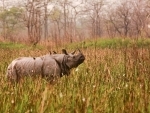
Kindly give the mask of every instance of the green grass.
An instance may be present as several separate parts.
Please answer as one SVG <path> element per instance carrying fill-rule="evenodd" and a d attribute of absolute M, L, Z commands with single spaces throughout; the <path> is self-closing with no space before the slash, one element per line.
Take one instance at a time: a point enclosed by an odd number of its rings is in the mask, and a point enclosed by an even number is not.
<path fill-rule="evenodd" d="M 19 43 L 7 42 L 0 42 L 0 48 L 3 49 L 28 49 L 26 50 L 40 49 L 41 50 L 45 48 L 39 45 L 34 46 L 32 45 L 27 45 Z"/>
<path fill-rule="evenodd" d="M 95 40 L 88 40 L 88 39 L 85 41 L 79 42 L 68 44 L 65 45 L 64 48 L 71 49 L 78 48 L 76 47 L 81 48 L 96 48 L 94 47 L 101 48 L 114 48 L 131 47 L 135 47 L 133 46 L 140 47 L 149 47 L 150 45 L 150 39 L 141 39 L 135 40 L 137 39 L 133 39 L 125 38 L 127 39 L 118 38 L 114 38 L 110 39 L 106 38 L 99 38 Z M 5 42 L 0 42 L 0 48 L 5 49 L 25 49 L 25 48 L 29 50 L 32 50 L 37 49 L 41 50 L 46 48 L 44 44 L 43 46 L 41 45 L 37 45 L 35 46 L 22 44 L 18 43 L 7 42 L 3 43 Z M 61 48 L 60 46 L 59 48 Z"/>
<path fill-rule="evenodd" d="M 16 43 L 8 42 L 0 42 L 0 48 L 7 49 L 5 48 L 9 49 L 7 48 L 12 49 L 23 48 L 27 47 L 25 45 Z"/>
<path fill-rule="evenodd" d="M 82 48 L 90 48 L 88 47 L 92 48 L 96 48 L 94 47 L 101 48 L 115 48 L 130 47 L 136 46 L 139 47 L 146 47 L 150 45 L 150 39 L 142 39 L 134 40 L 136 39 L 131 39 L 125 38 L 127 39 L 115 38 L 111 39 L 105 38 L 98 38 L 100 39 L 92 40 L 83 41 L 79 43 L 74 43 L 67 45 L 66 44 L 66 48 L 77 48 L 75 47 Z"/>
<path fill-rule="evenodd" d="M 29 48 L 23 49 L 18 49 L 19 46 L 13 49 L 9 48 L 5 49 L 0 47 L 1 54 L 0 55 L 0 106 L 0 112 L 3 113 L 9 112 L 10 113 L 27 113 L 31 112 L 36 113 L 86 113 L 149 113 L 150 111 L 150 71 L 150 49 L 148 43 L 150 42 L 147 40 L 139 40 L 139 42 L 129 41 L 125 42 L 123 41 L 119 42 L 121 43 L 129 45 L 125 47 L 118 43 L 121 39 L 116 39 L 102 41 L 102 38 L 101 40 L 96 42 L 96 47 L 92 46 L 88 46 L 81 48 L 86 58 L 85 62 L 76 69 L 72 69 L 70 76 L 61 78 L 53 85 L 48 84 L 46 80 L 39 78 L 41 77 L 33 78 L 27 77 L 22 80 L 19 84 L 11 84 L 5 79 L 5 75 L 6 69 L 8 65 L 11 61 L 17 57 L 24 56 L 38 56 L 42 55 L 47 52 L 47 50 L 38 48 L 34 49 Z M 69 52 L 77 46 L 70 45 Z M 85 42 L 90 44 L 92 42 Z M 113 44 L 116 47 L 112 47 Z"/>

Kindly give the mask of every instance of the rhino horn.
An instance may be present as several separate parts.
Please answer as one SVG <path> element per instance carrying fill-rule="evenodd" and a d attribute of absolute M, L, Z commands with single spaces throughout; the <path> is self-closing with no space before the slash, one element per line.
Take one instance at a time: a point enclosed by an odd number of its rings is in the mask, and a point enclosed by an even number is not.
<path fill-rule="evenodd" d="M 80 53 L 82 53 L 80 49 L 78 48 L 77 48 Z"/>
<path fill-rule="evenodd" d="M 71 53 L 73 55 L 74 55 L 76 51 L 76 50 Z"/>
<path fill-rule="evenodd" d="M 67 51 L 64 49 L 62 49 L 62 53 L 66 55 L 68 55 Z"/>

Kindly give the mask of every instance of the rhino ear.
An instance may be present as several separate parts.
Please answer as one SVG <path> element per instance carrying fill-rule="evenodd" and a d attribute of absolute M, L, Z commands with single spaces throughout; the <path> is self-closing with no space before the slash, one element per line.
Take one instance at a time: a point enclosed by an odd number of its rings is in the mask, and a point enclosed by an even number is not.
<path fill-rule="evenodd" d="M 53 54 L 57 54 L 57 52 L 55 51 L 53 51 Z"/>
<path fill-rule="evenodd" d="M 50 56 L 52 54 L 50 50 L 49 52 Z"/>
<path fill-rule="evenodd" d="M 62 49 L 62 53 L 68 55 L 67 51 L 64 49 Z"/>

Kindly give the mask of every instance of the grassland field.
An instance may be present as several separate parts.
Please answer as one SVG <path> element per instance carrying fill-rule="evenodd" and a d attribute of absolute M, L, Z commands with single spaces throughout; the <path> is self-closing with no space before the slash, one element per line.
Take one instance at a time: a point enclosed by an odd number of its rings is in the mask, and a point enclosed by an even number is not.
<path fill-rule="evenodd" d="M 85 62 L 77 68 L 72 70 L 70 76 L 65 76 L 58 80 L 54 85 L 50 85 L 47 81 L 38 77 L 33 78 L 27 77 L 23 79 L 20 83 L 16 84 L 11 84 L 5 79 L 5 75 L 8 64 L 14 59 L 18 57 L 25 56 L 40 56 L 48 53 L 48 51 L 44 45 L 38 45 L 35 47 L 14 43 L 5 43 L 0 42 L 0 113 L 150 113 L 150 40 L 148 39 L 133 40 L 129 39 L 101 39 L 93 41 L 87 41 L 65 45 L 56 49 L 57 48 L 51 48 L 60 53 L 62 48 L 66 48 L 70 52 L 77 48 L 77 47 L 81 49 L 84 54 L 86 58 Z"/>

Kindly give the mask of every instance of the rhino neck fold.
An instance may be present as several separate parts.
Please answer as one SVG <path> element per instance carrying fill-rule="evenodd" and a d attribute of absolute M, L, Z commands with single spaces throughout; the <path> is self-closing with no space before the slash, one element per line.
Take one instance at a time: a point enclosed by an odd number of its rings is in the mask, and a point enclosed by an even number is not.
<path fill-rule="evenodd" d="M 70 73 L 70 69 L 66 64 L 67 59 L 67 55 L 64 55 L 63 60 L 62 58 L 62 62 L 61 62 L 56 59 L 55 60 L 59 66 L 61 70 L 60 77 L 64 76 L 62 75 L 67 75 L 67 77 Z"/>

